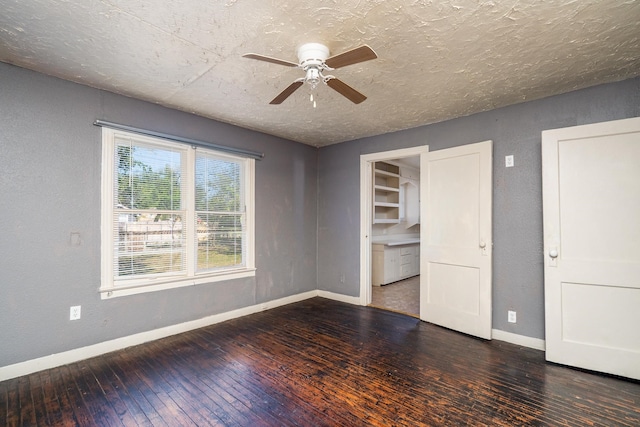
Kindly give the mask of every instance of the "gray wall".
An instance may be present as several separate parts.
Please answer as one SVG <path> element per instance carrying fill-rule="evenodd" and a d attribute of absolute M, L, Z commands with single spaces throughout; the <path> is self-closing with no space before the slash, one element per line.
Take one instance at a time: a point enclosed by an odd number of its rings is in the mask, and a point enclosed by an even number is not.
<path fill-rule="evenodd" d="M 622 82 L 600 86 L 408 130 L 321 148 L 319 157 L 318 264 L 318 284 L 320 289 L 354 296 L 359 296 L 359 155 L 428 144 L 431 151 L 487 140 L 493 140 L 493 239 L 494 243 L 493 264 L 493 328 L 529 337 L 544 339 L 543 250 L 541 166 L 541 130 L 640 116 L 640 79 L 636 78 Z M 503 157 L 510 154 L 515 155 L 515 167 L 506 170 Z M 514 324 L 507 323 L 507 310 L 517 310 L 518 322 Z M 346 276 L 345 285 L 339 281 L 342 273 Z"/>
<path fill-rule="evenodd" d="M 226 311 L 316 289 L 317 232 L 317 149 L 129 98 L 112 94 L 0 63 L 0 213 L 0 367 L 133 334 L 200 318 Z M 100 201 L 101 129 L 92 125 L 95 118 L 202 140 L 264 152 L 266 159 L 256 162 L 256 277 L 104 300 L 97 291 L 100 284 Z M 82 305 L 82 320 L 69 322 L 69 307 L 73 305 Z M 80 246 L 71 245 L 71 233 L 80 233 Z"/>

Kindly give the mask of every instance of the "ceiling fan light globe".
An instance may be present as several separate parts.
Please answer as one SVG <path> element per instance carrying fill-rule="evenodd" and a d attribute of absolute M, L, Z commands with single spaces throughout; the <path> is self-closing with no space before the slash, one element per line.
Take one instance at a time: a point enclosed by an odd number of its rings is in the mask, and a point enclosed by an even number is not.
<path fill-rule="evenodd" d="M 316 89 L 314 88 L 320 83 L 321 79 L 320 73 L 318 69 L 314 67 L 306 69 L 306 76 L 305 81 L 311 85 L 312 89 Z"/>

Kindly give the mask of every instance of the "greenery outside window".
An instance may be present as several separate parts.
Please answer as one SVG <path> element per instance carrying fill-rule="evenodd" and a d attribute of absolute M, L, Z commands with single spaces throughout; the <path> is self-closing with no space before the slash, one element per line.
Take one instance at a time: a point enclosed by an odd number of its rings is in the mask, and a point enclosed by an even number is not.
<path fill-rule="evenodd" d="M 222 153 L 217 151 L 103 127 L 102 214 L 102 276 L 100 292 L 106 298 L 255 275 L 253 250 L 254 218 L 253 212 L 254 176 L 254 160 Z"/>

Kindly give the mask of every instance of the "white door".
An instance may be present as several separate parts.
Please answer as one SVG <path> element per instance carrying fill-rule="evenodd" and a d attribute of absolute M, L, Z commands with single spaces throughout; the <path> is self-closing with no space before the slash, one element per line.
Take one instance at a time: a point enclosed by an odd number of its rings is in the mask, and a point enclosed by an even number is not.
<path fill-rule="evenodd" d="M 640 379 L 640 118 L 608 122 L 542 132 L 544 245 L 545 257 L 545 293 L 546 359 L 553 362 Z"/>
<path fill-rule="evenodd" d="M 487 339 L 491 339 L 492 291 L 491 260 L 492 255 L 492 141 L 478 143 L 431 152 L 421 157 L 421 174 L 423 178 L 421 187 L 422 213 L 421 240 L 422 248 L 420 286 L 420 319 L 469 334 Z"/>

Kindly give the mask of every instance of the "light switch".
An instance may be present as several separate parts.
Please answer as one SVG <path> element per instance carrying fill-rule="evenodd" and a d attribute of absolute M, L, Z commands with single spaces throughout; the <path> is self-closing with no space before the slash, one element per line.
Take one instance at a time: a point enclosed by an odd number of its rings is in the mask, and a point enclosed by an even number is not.
<path fill-rule="evenodd" d="M 514 165 L 514 156 L 512 155 L 508 155 L 506 156 L 505 157 L 505 167 L 513 167 Z"/>

